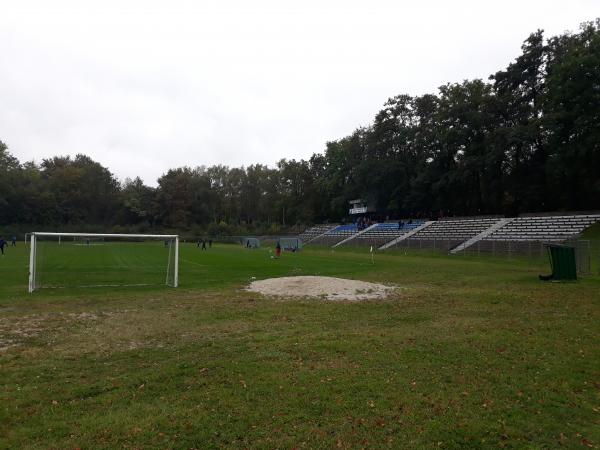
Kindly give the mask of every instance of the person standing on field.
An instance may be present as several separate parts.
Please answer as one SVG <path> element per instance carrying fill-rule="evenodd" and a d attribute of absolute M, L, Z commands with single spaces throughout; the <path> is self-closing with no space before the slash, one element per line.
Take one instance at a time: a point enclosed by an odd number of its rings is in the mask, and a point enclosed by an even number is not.
<path fill-rule="evenodd" d="M 275 254 L 276 258 L 279 258 L 281 255 L 281 246 L 279 241 L 278 240 L 276 246 L 276 250 Z"/>
<path fill-rule="evenodd" d="M 2 238 L 4 237 L 0 236 L 0 249 L 2 257 L 4 257 L 4 248 L 7 244 L 7 242 Z"/>
<path fill-rule="evenodd" d="M 17 239 L 15 235 L 13 235 L 11 241 L 12 241 L 11 246 L 16 246 L 16 241 Z"/>

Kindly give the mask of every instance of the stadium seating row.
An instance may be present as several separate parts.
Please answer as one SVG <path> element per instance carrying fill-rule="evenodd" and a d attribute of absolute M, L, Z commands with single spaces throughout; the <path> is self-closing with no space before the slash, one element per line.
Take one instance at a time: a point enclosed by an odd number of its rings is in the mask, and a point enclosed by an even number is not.
<path fill-rule="evenodd" d="M 354 240 L 348 242 L 349 245 L 372 245 L 378 247 L 398 237 L 403 235 L 416 228 L 422 225 L 425 222 L 420 220 L 416 220 L 409 223 L 405 222 L 400 226 L 398 222 L 393 222 L 379 223 L 362 234 L 358 235 Z"/>
<path fill-rule="evenodd" d="M 336 227 L 338 224 L 320 224 L 311 227 L 307 229 L 299 235 L 299 238 L 305 243 L 309 242 L 315 238 L 323 234 Z"/>
<path fill-rule="evenodd" d="M 495 218 L 485 218 L 481 219 L 447 220 L 434 222 L 430 225 L 409 238 L 410 239 L 436 239 L 459 240 L 467 240 L 489 228 L 499 220 Z"/>
<path fill-rule="evenodd" d="M 331 246 L 335 245 L 350 236 L 358 232 L 358 228 L 354 223 L 349 225 L 339 225 L 334 227 L 330 229 L 324 234 L 311 241 L 311 244 Z"/>
<path fill-rule="evenodd" d="M 522 245 L 506 246 L 512 248 L 531 248 L 531 243 L 548 242 L 559 242 L 575 237 L 592 224 L 600 221 L 600 214 L 582 214 L 584 215 L 526 216 L 509 219 L 494 217 L 463 218 L 454 220 L 448 219 L 427 223 L 420 220 L 400 224 L 396 222 L 379 223 L 365 230 L 360 231 L 355 224 L 337 225 L 319 225 L 306 230 L 301 236 L 308 236 L 312 239 L 311 243 L 326 245 L 375 245 L 379 247 L 394 240 L 399 239 L 398 245 L 424 248 L 431 247 L 453 249 L 455 253 L 476 243 L 479 248 L 496 247 L 501 245 L 483 243 L 504 243 L 509 242 L 522 243 Z M 401 237 L 408 233 L 406 239 Z M 410 234 L 411 230 L 415 230 L 414 234 Z"/>
<path fill-rule="evenodd" d="M 346 236 L 357 233 L 359 230 L 356 224 L 346 224 L 344 225 L 340 225 L 327 232 L 328 235 L 346 235 Z"/>
<path fill-rule="evenodd" d="M 494 232 L 484 239 L 486 241 L 561 241 L 575 236 L 594 223 L 600 221 L 600 214 L 595 215 L 567 216 L 549 216 L 527 217 L 519 217 Z"/>

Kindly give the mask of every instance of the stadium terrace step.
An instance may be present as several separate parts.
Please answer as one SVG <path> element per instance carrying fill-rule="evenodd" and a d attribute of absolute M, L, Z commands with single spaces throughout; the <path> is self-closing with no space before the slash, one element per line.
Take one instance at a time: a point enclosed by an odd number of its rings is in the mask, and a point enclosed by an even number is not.
<path fill-rule="evenodd" d="M 450 251 L 450 253 L 455 254 L 467 248 L 488 236 L 497 230 L 512 222 L 515 218 L 505 218 L 503 219 L 499 219 L 496 223 L 492 225 L 488 228 L 475 236 L 459 245 Z"/>
<path fill-rule="evenodd" d="M 305 244 L 315 240 L 338 226 L 338 224 L 320 224 L 309 228 L 299 235 L 299 237 Z"/>
<path fill-rule="evenodd" d="M 342 225 L 339 225 L 336 227 L 328 231 L 327 234 L 331 235 L 335 235 L 352 234 L 357 233 L 359 229 L 358 228 L 356 224 L 346 224 Z"/>
<path fill-rule="evenodd" d="M 434 222 L 429 226 L 410 237 L 411 240 L 435 240 L 458 241 L 456 245 L 468 240 L 481 233 L 497 222 L 499 218 L 477 218 L 475 219 L 447 220 Z"/>
<path fill-rule="evenodd" d="M 486 243 L 511 244 L 531 247 L 528 242 L 560 242 L 577 236 L 593 223 L 600 222 L 600 214 L 585 214 L 587 215 L 521 216 L 516 218 L 480 217 L 441 220 L 433 222 L 420 222 L 404 223 L 401 228 L 397 222 L 379 223 L 359 231 L 355 224 L 321 224 L 308 229 L 300 236 L 306 242 L 337 247 L 344 244 L 371 245 L 383 249 L 389 248 L 403 241 L 419 248 L 435 248 L 439 245 L 454 254 L 465 250 L 474 245 L 480 248 L 495 247 Z"/>
<path fill-rule="evenodd" d="M 332 227 L 325 232 L 315 238 L 311 239 L 310 243 L 322 245 L 327 245 L 331 246 L 344 239 L 358 232 L 358 229 L 355 224 L 347 224 L 343 225 L 337 225 Z"/>
<path fill-rule="evenodd" d="M 432 221 L 428 221 L 398 237 L 383 245 L 379 247 L 379 250 L 383 250 L 389 248 L 394 245 L 404 240 L 409 238 L 434 223 L 436 223 Z"/>
<path fill-rule="evenodd" d="M 332 248 L 335 248 L 345 243 L 350 241 L 359 236 L 366 233 L 370 230 L 371 230 L 375 228 L 380 224 L 378 224 L 377 223 L 372 225 L 367 228 L 360 231 L 359 232 L 352 235 L 333 245 Z"/>
<path fill-rule="evenodd" d="M 363 233 L 357 234 L 355 238 L 348 243 L 349 245 L 370 246 L 377 248 L 398 237 L 405 234 L 413 229 L 418 227 L 425 222 L 421 220 L 413 220 L 401 223 L 397 221 L 377 223 L 376 226 L 370 228 Z"/>
<path fill-rule="evenodd" d="M 600 222 L 600 214 L 594 215 L 574 216 L 528 216 L 518 217 L 505 226 L 500 228 L 484 238 L 483 241 L 559 241 L 571 238 L 581 233 L 588 227 L 597 222 Z"/>

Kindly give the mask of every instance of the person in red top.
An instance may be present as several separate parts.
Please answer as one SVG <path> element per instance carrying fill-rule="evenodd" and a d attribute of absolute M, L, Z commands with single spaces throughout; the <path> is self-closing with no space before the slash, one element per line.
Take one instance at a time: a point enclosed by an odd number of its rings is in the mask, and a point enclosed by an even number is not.
<path fill-rule="evenodd" d="M 277 241 L 275 255 L 278 259 L 281 255 L 281 246 L 279 241 Z"/>

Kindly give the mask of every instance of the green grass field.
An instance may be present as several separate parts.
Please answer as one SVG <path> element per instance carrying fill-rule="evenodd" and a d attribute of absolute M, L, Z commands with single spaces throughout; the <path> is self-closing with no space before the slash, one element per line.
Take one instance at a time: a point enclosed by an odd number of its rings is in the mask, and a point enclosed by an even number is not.
<path fill-rule="evenodd" d="M 43 289 L 27 295 L 27 249 L 21 244 L 0 260 L 0 448 L 281 448 L 571 448 L 600 447 L 600 277 L 597 271 L 575 283 L 542 283 L 536 275 L 550 272 L 546 259 L 513 259 L 443 255 L 432 253 L 377 253 L 374 266 L 365 249 L 338 250 L 310 249 L 273 261 L 266 248 L 247 250 L 233 245 L 218 245 L 204 252 L 189 244 L 181 244 L 179 289 L 161 286 L 166 258 L 160 246 L 142 252 L 131 246 L 112 259 L 107 251 L 89 252 L 71 247 L 46 252 L 45 274 L 58 280 L 69 266 L 70 275 L 59 282 L 70 286 L 60 289 Z M 355 303 L 263 298 L 242 289 L 253 278 L 317 274 L 396 284 L 401 288 L 390 299 Z M 146 286 L 81 288 L 75 286 L 100 279 L 103 272 L 135 282 L 131 269 L 139 270 L 139 280 Z"/>

